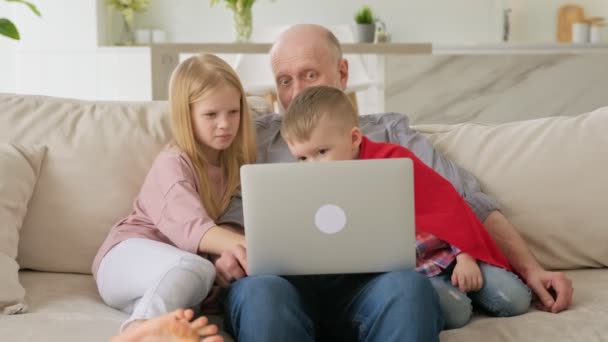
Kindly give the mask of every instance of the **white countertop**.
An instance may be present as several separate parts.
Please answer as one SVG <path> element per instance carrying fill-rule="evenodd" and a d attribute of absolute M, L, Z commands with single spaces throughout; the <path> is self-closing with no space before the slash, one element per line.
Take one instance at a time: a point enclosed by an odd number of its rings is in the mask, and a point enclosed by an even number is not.
<path fill-rule="evenodd" d="M 494 44 L 455 44 L 451 45 L 445 44 L 433 44 L 433 54 L 441 55 L 481 54 L 553 54 L 608 53 L 608 43 L 515 43 L 496 43 Z"/>
<path fill-rule="evenodd" d="M 474 55 L 497 54 L 503 55 L 516 54 L 565 54 L 608 53 L 608 43 L 581 44 L 571 43 L 498 43 L 446 44 L 412 43 L 346 43 L 341 45 L 344 53 L 376 54 L 383 55 L 437 55 Z M 193 53 L 197 52 L 258 54 L 268 52 L 272 44 L 266 43 L 168 43 L 138 46 L 105 46 L 99 47 L 102 51 L 115 52 L 123 51 L 138 52 L 148 52 L 153 49 L 164 54 Z"/>
<path fill-rule="evenodd" d="M 146 51 L 151 50 L 158 51 L 164 54 L 208 52 L 215 53 L 260 54 L 267 53 L 270 49 L 271 43 L 165 43 L 163 44 L 157 44 L 133 46 L 101 46 L 100 49 L 108 51 Z M 421 54 L 430 55 L 432 50 L 432 45 L 429 43 L 345 43 L 341 45 L 344 53 L 374 54 L 383 55 L 408 55 L 412 54 L 417 55 Z"/>

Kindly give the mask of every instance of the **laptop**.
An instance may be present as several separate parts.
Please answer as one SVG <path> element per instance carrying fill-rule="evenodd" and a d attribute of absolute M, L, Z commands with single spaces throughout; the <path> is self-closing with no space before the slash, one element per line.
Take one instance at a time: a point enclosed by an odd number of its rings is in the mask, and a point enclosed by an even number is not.
<path fill-rule="evenodd" d="M 241 167 L 241 184 L 249 271 L 250 275 L 299 275 L 322 274 L 371 273 L 410 269 L 415 268 L 415 228 L 413 178 L 413 165 L 411 159 L 385 159 L 338 161 L 313 163 L 286 163 L 245 165 Z"/>

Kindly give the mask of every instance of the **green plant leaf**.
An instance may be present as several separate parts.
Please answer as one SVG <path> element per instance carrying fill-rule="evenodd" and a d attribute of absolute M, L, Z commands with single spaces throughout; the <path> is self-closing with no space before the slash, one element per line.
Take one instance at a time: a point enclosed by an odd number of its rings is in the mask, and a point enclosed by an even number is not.
<path fill-rule="evenodd" d="M 41 14 L 34 4 L 24 0 L 5 0 L 8 2 L 12 2 L 21 3 L 28 6 L 37 16 L 41 17 Z"/>
<path fill-rule="evenodd" d="M 372 24 L 374 20 L 372 12 L 370 7 L 368 6 L 364 6 L 356 13 L 354 18 L 357 23 L 362 24 Z"/>
<path fill-rule="evenodd" d="M 0 18 L 0 34 L 13 39 L 17 40 L 21 39 L 18 31 L 14 24 L 9 20 L 5 18 Z"/>

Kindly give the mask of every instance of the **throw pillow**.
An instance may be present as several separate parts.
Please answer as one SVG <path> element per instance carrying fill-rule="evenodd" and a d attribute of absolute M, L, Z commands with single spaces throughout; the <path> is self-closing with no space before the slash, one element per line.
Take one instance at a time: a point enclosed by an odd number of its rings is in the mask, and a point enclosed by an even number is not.
<path fill-rule="evenodd" d="M 45 146 L 25 146 L 17 144 L 0 143 L 0 280 L 0 311 L 5 314 L 12 314 L 25 312 L 27 308 L 24 301 L 25 291 L 19 281 L 18 275 L 19 267 L 16 261 L 18 248 L 19 232 L 27 210 L 28 203 L 32 195 L 46 150 Z"/>

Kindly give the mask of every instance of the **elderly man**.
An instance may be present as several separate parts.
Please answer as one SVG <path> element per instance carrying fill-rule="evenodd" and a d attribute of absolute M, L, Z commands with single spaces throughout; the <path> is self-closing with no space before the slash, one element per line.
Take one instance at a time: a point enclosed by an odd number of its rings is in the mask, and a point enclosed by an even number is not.
<path fill-rule="evenodd" d="M 288 278 L 274 277 L 246 277 L 246 254 L 244 248 L 237 247 L 217 258 L 218 281 L 227 287 L 224 298 L 227 328 L 238 340 L 251 341 L 312 341 L 318 338 L 343 339 L 361 341 L 436 341 L 443 322 L 437 301 L 427 281 L 410 272 L 395 272 L 377 275 L 349 275 Z M 570 281 L 563 273 L 546 271 L 540 266 L 510 222 L 499 212 L 496 201 L 481 191 L 479 183 L 472 175 L 441 156 L 425 138 L 410 128 L 406 116 L 394 113 L 361 116 L 361 126 L 365 134 L 375 140 L 392 142 L 405 146 L 449 180 L 458 190 L 493 237 L 513 267 L 523 278 L 539 299 L 538 308 L 556 313 L 566 309 L 570 305 L 573 289 Z M 333 34 L 324 27 L 315 25 L 296 25 L 282 33 L 271 49 L 271 62 L 280 103 L 285 109 L 301 90 L 311 86 L 324 85 L 345 89 L 348 77 L 348 62 L 343 59 L 339 43 Z M 259 162 L 284 162 L 293 160 L 280 134 L 281 115 L 273 114 L 258 118 L 257 125 Z M 237 197 L 233 204 L 221 221 L 242 226 L 242 211 Z"/>

